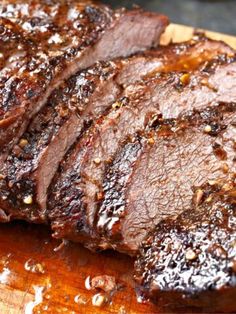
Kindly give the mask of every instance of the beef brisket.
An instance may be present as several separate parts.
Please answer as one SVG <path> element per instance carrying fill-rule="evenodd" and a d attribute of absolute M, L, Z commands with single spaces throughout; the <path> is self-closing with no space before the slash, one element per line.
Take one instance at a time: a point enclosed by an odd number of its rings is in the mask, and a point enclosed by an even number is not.
<path fill-rule="evenodd" d="M 60 1 L 44 1 L 38 0 L 29 2 L 9 0 L 3 2 L 0 7 L 1 78 L 0 95 L 0 136 L 1 160 L 5 159 L 6 153 L 19 138 L 24 131 L 31 117 L 36 114 L 45 103 L 52 90 L 64 80 L 80 69 L 86 68 L 98 60 L 106 60 L 121 56 L 126 56 L 153 46 L 157 45 L 160 35 L 168 23 L 168 18 L 159 14 L 144 12 L 140 9 L 113 11 L 106 6 L 88 1 L 79 2 L 74 0 Z"/>
<path fill-rule="evenodd" d="M 45 216 L 47 189 L 58 167 L 59 163 L 66 153 L 69 148 L 81 134 L 91 123 L 92 118 L 100 115 L 106 111 L 119 94 L 120 88 L 113 79 L 115 74 L 117 74 L 117 67 L 111 62 L 98 63 L 93 67 L 83 71 L 72 77 L 59 88 L 55 90 L 49 99 L 47 104 L 36 116 L 30 124 L 27 130 L 9 155 L 1 170 L 2 180 L 0 181 L 1 195 L 0 201 L 1 207 L 7 213 L 8 219 L 20 218 L 39 222 L 45 220 Z"/>
<path fill-rule="evenodd" d="M 199 65 L 204 66 L 204 63 L 219 55 L 234 55 L 235 51 L 224 43 L 219 41 L 215 41 L 208 38 L 201 34 L 186 42 L 175 44 L 172 43 L 167 46 L 159 46 L 158 49 L 146 50 L 138 59 L 136 55 L 130 58 L 122 59 L 122 64 L 125 65 L 125 71 L 119 74 L 119 82 L 124 85 L 133 83 L 142 77 L 151 73 L 156 71 L 161 72 L 168 72 L 199 69 Z M 156 63 L 152 62 L 156 59 Z"/>
<path fill-rule="evenodd" d="M 152 231 L 142 245 L 139 256 L 135 264 L 135 276 L 138 286 L 140 297 L 145 299 L 149 298 L 156 303 L 166 311 L 186 312 L 188 307 L 198 312 L 211 313 L 234 313 L 236 309 L 235 297 L 236 289 L 236 269 L 235 265 L 236 255 L 235 241 L 236 223 L 236 205 L 235 201 L 236 185 L 231 181 L 218 181 L 214 183 L 205 183 L 201 188 L 201 199 L 199 203 L 194 202 L 191 208 L 183 213 L 176 219 L 170 218 L 163 221 Z"/>
<path fill-rule="evenodd" d="M 155 48 L 158 44 L 160 36 L 168 24 L 168 18 L 156 13 L 145 12 L 138 8 L 128 11 L 124 9 L 114 11 L 106 6 L 90 0 L 46 0 L 24 1 L 6 0 L 0 6 L 0 223 L 19 218 L 31 222 L 50 224 L 55 238 L 66 239 L 81 243 L 93 250 L 113 249 L 138 257 L 135 263 L 135 278 L 139 295 L 142 300 L 152 300 L 164 310 L 182 311 L 182 305 L 194 311 L 199 309 L 211 312 L 236 312 L 234 297 L 236 291 L 236 106 L 236 52 L 225 44 L 199 36 L 188 42 Z"/>
<path fill-rule="evenodd" d="M 82 242 L 86 245 L 96 247 L 100 240 L 95 227 L 97 212 L 104 195 L 103 186 L 103 179 L 105 171 L 109 166 L 116 152 L 128 136 L 132 136 L 150 126 L 150 122 L 161 114 L 165 117 L 171 114 L 174 119 L 179 113 L 197 109 L 203 109 L 207 106 L 214 106 L 222 102 L 236 102 L 235 78 L 236 74 L 235 69 L 236 63 L 221 58 L 217 61 L 210 62 L 204 70 L 192 73 L 188 84 L 182 83 L 183 73 L 162 74 L 156 77 L 127 88 L 124 93 L 125 97 L 115 104 L 115 109 L 107 116 L 101 120 L 85 135 L 68 158 L 61 168 L 60 172 L 52 185 L 49 207 L 49 214 L 54 232 L 54 236 L 59 238 L 63 237 Z M 136 249 L 131 242 L 127 250 L 131 255 Z M 102 241 L 99 247 L 106 248 L 114 245 Z M 225 80 L 221 86 L 222 78 Z M 172 106 L 170 111 L 170 99 Z M 163 106 L 167 101 L 167 107 Z"/>
<path fill-rule="evenodd" d="M 104 182 L 105 198 L 98 214 L 98 225 L 104 241 L 108 241 L 110 247 L 135 255 L 141 242 L 148 232 L 163 219 L 169 216 L 176 216 L 184 210 L 189 208 L 195 193 L 200 197 L 199 187 L 206 181 L 215 181 L 230 177 L 236 170 L 235 162 L 234 139 L 236 131 L 235 126 L 235 108 L 233 112 L 221 117 L 220 113 L 204 112 L 200 115 L 208 116 L 204 123 L 193 121 L 189 124 L 180 122 L 172 126 L 162 125 L 156 136 L 147 138 L 146 143 L 140 149 L 140 138 L 131 144 L 138 149 L 140 157 L 133 162 L 133 168 L 128 168 L 121 178 L 117 175 L 118 179 L 111 185 L 117 166 L 111 168 Z M 198 120 L 196 113 L 191 119 Z M 129 157 L 119 162 L 123 164 Z M 206 132 L 211 128 L 211 133 Z M 128 150 L 126 145 L 123 150 Z"/>
<path fill-rule="evenodd" d="M 132 84 L 127 87 L 124 93 L 125 97 L 130 98 L 134 101 L 141 101 L 146 102 L 146 105 L 150 106 L 154 103 L 158 103 L 159 107 L 159 111 L 163 119 L 169 119 L 178 117 L 181 112 L 191 111 L 200 109 L 200 110 L 210 104 L 212 105 L 222 102 L 235 102 L 235 90 L 236 64 L 234 55 L 230 57 L 223 55 L 221 55 L 207 63 L 198 71 L 192 73 L 191 71 L 185 71 L 176 74 L 172 73 L 163 74 L 155 71 L 145 79 L 135 84 Z"/>
<path fill-rule="evenodd" d="M 96 118 L 105 113 L 122 89 L 124 85 L 128 85 L 140 79 L 148 73 L 158 69 L 165 71 L 173 66 L 176 71 L 184 63 L 184 68 L 190 64 L 194 68 L 198 63 L 203 63 L 220 53 L 229 55 L 233 53 L 232 49 L 220 42 L 214 41 L 202 37 L 183 44 L 172 45 L 153 50 L 128 58 L 115 60 L 110 62 L 98 63 L 94 66 L 77 74 L 64 83 L 61 87 L 54 91 L 47 104 L 36 116 L 30 124 L 27 130 L 14 148 L 1 170 L 1 174 L 4 178 L 0 181 L 1 193 L 0 205 L 6 212 L 5 220 L 18 218 L 41 222 L 45 219 L 47 189 L 53 177 L 58 166 L 68 149 L 81 134 L 92 122 Z M 30 199 L 31 204 L 24 204 L 24 199 Z M 193 50 L 197 50 L 192 57 Z"/>

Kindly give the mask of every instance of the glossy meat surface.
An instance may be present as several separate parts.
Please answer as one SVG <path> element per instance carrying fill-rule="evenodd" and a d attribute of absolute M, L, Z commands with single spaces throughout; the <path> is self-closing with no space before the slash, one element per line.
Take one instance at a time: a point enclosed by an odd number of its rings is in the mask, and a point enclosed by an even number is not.
<path fill-rule="evenodd" d="M 108 62 L 101 62 L 73 76 L 53 92 L 44 108 L 42 108 L 30 124 L 9 156 L 1 172 L 5 178 L 1 180 L 2 197 L 1 206 L 6 212 L 10 219 L 21 218 L 38 221 L 45 219 L 47 192 L 48 187 L 61 161 L 69 148 L 90 124 L 109 109 L 124 87 L 141 79 L 154 71 L 168 71 L 172 65 L 172 70 L 177 70 L 188 66 L 194 69 L 197 64 L 206 62 L 220 53 L 225 54 L 233 54 L 233 49 L 222 43 L 202 37 L 183 44 L 175 44 L 147 51 L 142 54 L 138 54 L 128 58 L 123 58 Z M 26 197 L 32 198 L 32 204 L 22 205 Z M 194 57 L 192 54 L 194 49 Z"/>
<path fill-rule="evenodd" d="M 31 117 L 35 115 L 45 103 L 52 90 L 64 80 L 80 69 L 86 68 L 99 60 L 107 60 L 115 57 L 128 55 L 156 45 L 161 34 L 168 22 L 167 18 L 158 14 L 143 12 L 138 9 L 130 11 L 122 10 L 113 12 L 106 6 L 88 1 L 83 2 L 70 0 L 64 1 L 9 1 L 3 2 L 0 6 L 0 24 L 1 28 L 0 35 L 1 50 L 0 97 L 0 133 L 1 161 L 6 157 L 6 153 L 19 138 L 24 131 Z M 146 37 L 146 31 L 150 33 L 150 37 Z M 126 32 L 126 36 L 120 35 Z"/>
<path fill-rule="evenodd" d="M 118 85 L 109 83 L 117 72 L 117 67 L 112 63 L 106 62 L 97 64 L 88 70 L 85 70 L 72 77 L 59 88 L 55 90 L 49 99 L 47 104 L 36 116 L 30 124 L 27 130 L 22 136 L 18 144 L 14 146 L 13 150 L 5 163 L 1 173 L 5 177 L 0 181 L 1 195 L 1 205 L 12 219 L 17 218 L 23 218 L 29 220 L 45 220 L 44 216 L 46 208 L 47 189 L 58 167 L 58 165 L 70 147 L 74 142 L 91 123 L 94 116 L 97 117 L 105 112 L 118 95 L 120 89 Z M 32 198 L 32 203 L 23 205 L 27 197 Z"/>
<path fill-rule="evenodd" d="M 85 243 L 85 245 L 97 247 L 101 237 L 97 233 L 96 221 L 99 220 L 100 215 L 99 208 L 104 197 L 103 184 L 106 169 L 110 166 L 116 152 L 128 136 L 132 136 L 139 132 L 149 128 L 149 123 L 155 116 L 160 114 L 160 105 L 162 105 L 162 99 L 158 101 L 158 95 L 164 99 L 172 92 L 176 99 L 173 103 L 173 117 L 175 118 L 175 112 L 185 112 L 186 103 L 185 100 L 189 94 L 193 89 L 196 96 L 196 108 L 204 109 L 208 105 L 214 106 L 218 101 L 221 102 L 227 92 L 224 90 L 218 92 L 200 83 L 206 75 L 220 84 L 221 77 L 218 79 L 218 72 L 230 73 L 229 75 L 230 79 L 226 89 L 230 91 L 232 98 L 227 93 L 227 97 L 233 102 L 236 98 L 234 71 L 230 72 L 227 70 L 235 67 L 235 63 L 229 63 L 231 59 L 226 61 L 216 61 L 208 73 L 208 70 L 197 72 L 192 74 L 194 85 L 190 84 L 185 86 L 181 85 L 181 89 L 177 91 L 173 82 L 179 82 L 183 74 L 179 73 L 162 75 L 156 79 L 156 84 L 154 88 L 149 90 L 149 94 L 143 97 L 138 93 L 130 92 L 130 97 L 125 97 L 121 101 L 116 103 L 116 110 L 114 109 L 103 119 L 98 121 L 95 125 L 82 139 L 78 144 L 72 153 L 72 158 L 69 157 L 62 167 L 60 173 L 52 185 L 52 198 L 50 198 L 49 211 L 49 216 L 52 222 L 52 227 L 54 231 L 54 236 L 61 238 L 68 238 L 72 240 Z M 101 248 L 113 247 L 113 243 L 102 242 L 99 244 Z M 81 147 L 83 149 L 83 156 L 79 158 L 78 166 L 75 161 L 76 156 L 80 156 Z M 131 89 L 128 87 L 123 94 L 127 96 Z M 127 250 L 132 254 L 133 249 L 131 244 Z M 86 238 L 86 232 L 80 232 L 80 230 L 90 230 Z M 158 87 L 162 90 L 162 94 L 156 92 Z M 156 101 L 151 97 L 152 93 L 156 96 Z M 66 204 L 63 199 L 70 200 Z M 165 111 L 163 108 L 163 116 L 165 116 Z M 68 198 L 65 196 L 68 192 Z"/>
<path fill-rule="evenodd" d="M 191 208 L 176 219 L 167 219 L 160 223 L 147 238 L 142 245 L 140 254 L 135 265 L 136 269 L 135 278 L 138 284 L 141 297 L 148 298 L 157 303 L 161 304 L 167 309 L 173 308 L 180 310 L 186 306 L 196 310 L 204 308 L 208 312 L 223 312 L 230 313 L 236 310 L 235 294 L 236 290 L 236 270 L 235 266 L 236 254 L 235 242 L 236 238 L 236 218 L 235 185 L 233 181 L 222 180 L 212 184 L 206 183 L 201 187 L 202 195 L 201 204 L 193 203 Z"/>
<path fill-rule="evenodd" d="M 167 309 L 181 310 L 182 304 L 192 310 L 206 309 L 210 312 L 235 312 L 236 274 L 236 251 L 235 247 L 236 209 L 236 62 L 235 51 L 222 42 L 213 41 L 201 36 L 185 43 L 150 49 L 158 44 L 160 35 L 168 24 L 168 19 L 162 15 L 145 12 L 140 9 L 112 11 L 109 7 L 90 1 L 60 0 L 32 0 L 28 2 L 8 0 L 0 3 L 0 223 L 19 218 L 31 222 L 51 224 L 54 238 L 67 239 L 81 243 L 93 250 L 113 249 L 134 256 L 138 255 L 135 265 L 135 278 L 140 299 L 151 300 Z"/>
<path fill-rule="evenodd" d="M 17 23 L 25 39 L 29 37 L 35 44 L 34 49 L 25 49 L 21 59 L 17 54 L 16 63 L 11 65 L 12 72 L 8 72 L 10 81 L 16 79 L 25 86 L 32 99 L 26 101 L 24 92 L 16 86 L 7 92 L 11 96 L 5 99 L 9 103 L 1 104 L 5 107 L 0 125 L 1 140 L 6 141 L 7 152 L 2 144 L 0 157 L 1 193 L 0 207 L 6 212 L 5 220 L 19 218 L 41 222 L 45 220 L 47 189 L 64 155 L 81 133 L 91 122 L 95 118 L 104 113 L 118 95 L 120 89 L 119 82 L 111 80 L 122 66 L 121 61 L 98 63 L 93 67 L 84 72 L 77 74 L 63 84 L 61 81 L 79 69 L 87 67 L 98 60 L 105 60 L 120 56 L 125 56 L 157 45 L 160 35 L 168 23 L 167 18 L 158 14 L 145 12 L 139 9 L 112 11 L 108 7 L 90 2 L 62 1 L 58 2 L 49 1 L 33 1 L 26 4 L 22 2 L 13 3 L 2 7 L 1 13 L 13 23 Z M 28 81 L 33 81 L 38 91 L 36 99 L 34 94 L 35 90 L 29 88 Z M 50 93 L 60 83 L 61 85 L 45 103 Z M 9 62 L 3 65 L 3 71 L 13 59 L 9 56 Z M 11 153 L 7 156 L 13 142 L 16 143 Z M 18 97 L 14 97 L 14 91 L 20 92 Z M 32 122 L 29 118 L 38 113 Z M 13 121 L 10 115 L 17 113 Z M 151 34 L 147 39 L 146 30 Z M 3 87 L 5 93 L 7 81 Z M 128 29 L 124 37 L 124 29 Z M 8 37 L 3 39 L 8 43 Z M 16 46 L 13 41 L 12 49 Z M 21 66 L 20 61 L 26 62 Z M 28 129 L 23 133 L 29 123 Z M 7 157 L 7 163 L 3 162 Z"/>
<path fill-rule="evenodd" d="M 105 7 L 99 7 L 88 2 L 58 1 L 60 2 L 46 1 L 31 1 L 27 2 L 19 1 L 9 1 L 1 3 L 0 10 L 1 33 L 0 37 L 2 62 L 1 63 L 1 96 L 0 105 L 1 119 L 0 124 L 1 130 L 1 139 L 0 146 L 3 151 L 6 143 L 9 147 L 9 142 L 16 139 L 19 130 L 24 122 L 23 115 L 27 115 L 29 118 L 40 109 L 41 105 L 40 103 L 43 96 L 47 91 L 50 84 L 56 85 L 55 79 L 61 80 L 62 70 L 67 72 L 67 68 L 77 54 L 82 52 L 88 46 L 95 43 L 100 34 L 111 22 L 112 11 Z"/>
<path fill-rule="evenodd" d="M 135 255 L 141 242 L 152 228 L 165 217 L 178 215 L 190 206 L 195 190 L 207 180 L 216 180 L 229 177 L 235 170 L 234 160 L 235 156 L 234 147 L 234 139 L 236 130 L 234 125 L 235 109 L 231 112 L 223 114 L 209 110 L 198 115 L 193 115 L 188 123 L 170 121 L 170 124 L 159 125 L 157 133 L 153 135 L 147 134 L 140 148 L 140 138 L 125 145 L 122 152 L 110 168 L 104 180 L 104 200 L 99 210 L 97 226 L 104 239 L 115 249 Z M 217 133 L 211 135 L 203 130 L 211 125 L 215 127 Z M 129 147 L 133 147 L 133 152 L 137 151 L 134 161 L 132 150 L 129 154 Z M 127 164 L 128 168 L 121 168 Z M 201 116 L 205 116 L 203 121 Z"/>

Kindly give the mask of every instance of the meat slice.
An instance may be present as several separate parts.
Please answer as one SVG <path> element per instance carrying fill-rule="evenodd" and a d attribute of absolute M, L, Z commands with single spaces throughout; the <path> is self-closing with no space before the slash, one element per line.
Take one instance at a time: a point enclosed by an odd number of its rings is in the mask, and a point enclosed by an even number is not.
<path fill-rule="evenodd" d="M 121 92 L 123 85 L 127 85 L 140 79 L 150 71 L 158 70 L 164 71 L 165 67 L 170 68 L 170 62 L 175 69 L 180 67 L 181 62 L 185 61 L 185 66 L 190 63 L 196 66 L 198 62 L 205 62 L 219 53 L 228 55 L 233 53 L 232 49 L 223 43 L 201 37 L 184 44 L 172 45 L 153 50 L 125 59 L 119 59 L 109 62 L 101 62 L 90 68 L 78 73 L 67 81 L 51 95 L 47 103 L 31 122 L 27 130 L 14 148 L 0 172 L 3 178 L 0 183 L 1 191 L 0 205 L 6 213 L 5 220 L 18 218 L 41 222 L 45 219 L 45 214 L 47 194 L 47 189 L 60 162 L 69 148 L 94 119 L 105 113 Z M 195 46 L 196 52 L 193 58 L 191 54 Z"/>
<path fill-rule="evenodd" d="M 117 247 L 117 243 L 120 243 L 118 249 L 122 251 L 123 241 L 119 226 L 119 222 L 125 211 L 125 191 L 128 183 L 133 173 L 133 169 L 145 147 L 153 144 L 152 132 L 147 132 L 146 136 L 140 134 L 127 139 L 123 145 L 117 151 L 109 167 L 105 171 L 103 182 L 103 198 L 99 207 L 95 223 L 97 232 L 99 236 L 99 240 L 98 245 L 105 248 L 108 247 L 116 249 Z"/>
<path fill-rule="evenodd" d="M 234 148 L 235 142 L 235 110 L 230 116 L 232 122 L 224 121 L 219 122 L 213 121 L 206 125 L 201 125 L 197 127 L 186 127 L 189 129 L 184 131 L 180 129 L 172 135 L 164 128 L 163 139 L 162 134 L 157 137 L 153 145 L 144 147 L 142 154 L 129 176 L 126 184 L 120 194 L 118 207 L 116 203 L 110 202 L 109 206 L 105 207 L 105 216 L 104 210 L 98 214 L 98 225 L 108 237 L 110 245 L 119 250 L 135 255 L 141 242 L 148 232 L 159 222 L 163 219 L 171 215 L 176 215 L 190 207 L 191 201 L 196 190 L 207 180 L 211 181 L 218 180 L 225 178 L 233 174 L 236 168 L 235 161 L 235 152 Z M 204 129 L 213 128 L 218 128 L 217 133 L 228 124 L 226 130 L 220 132 L 217 137 L 204 133 Z"/>
<path fill-rule="evenodd" d="M 224 55 L 220 55 L 203 66 L 200 70 L 193 73 L 186 71 L 177 74 L 171 73 L 167 74 L 154 71 L 151 75 L 148 75 L 146 79 L 134 84 L 129 85 L 123 94 L 134 101 L 141 101 L 146 102 L 146 106 L 150 106 L 154 103 L 158 103 L 159 107 L 159 111 L 163 119 L 170 119 L 178 117 L 183 112 L 201 109 L 205 107 L 209 104 L 213 105 L 222 102 L 235 102 L 235 90 L 236 84 L 235 80 L 236 74 L 236 67 L 235 56 L 228 57 Z"/>
<path fill-rule="evenodd" d="M 202 195 L 201 204 L 193 203 L 191 208 L 182 214 L 176 219 L 166 219 L 156 226 L 141 246 L 140 253 L 135 264 L 135 278 L 138 285 L 139 296 L 144 299 L 150 299 L 156 303 L 165 311 L 185 312 L 190 308 L 195 312 L 216 313 L 235 313 L 236 309 L 235 295 L 236 291 L 236 250 L 235 246 L 236 236 L 236 184 L 232 181 L 218 181 L 214 185 L 207 183 L 201 187 Z"/>
<path fill-rule="evenodd" d="M 118 68 L 111 62 L 106 62 L 102 63 L 98 63 L 93 67 L 83 71 L 72 77 L 52 93 L 47 103 L 31 122 L 27 130 L 9 155 L 1 170 L 2 179 L 0 183 L 1 192 L 0 205 L 5 212 L 9 219 L 17 218 L 40 222 L 46 220 L 45 213 L 46 207 L 47 189 L 58 167 L 59 163 L 66 153 L 69 148 L 81 134 L 91 123 L 92 118 L 97 117 L 106 111 L 120 93 L 120 87 L 115 81 L 114 77 Z"/>
<path fill-rule="evenodd" d="M 191 81 L 187 85 L 180 83 L 184 73 L 163 74 L 155 78 L 156 85 L 151 78 L 151 85 L 147 80 L 147 88 L 143 88 L 144 84 L 136 84 L 142 87 L 134 93 L 129 86 L 124 93 L 125 97 L 115 104 L 118 108 L 101 120 L 83 137 L 74 150 L 72 154 L 62 166 L 61 170 L 52 185 L 49 207 L 49 214 L 54 232 L 54 236 L 59 238 L 63 237 L 82 242 L 91 247 L 97 247 L 100 240 L 95 227 L 97 214 L 100 204 L 104 197 L 103 182 L 105 171 L 109 166 L 117 150 L 127 138 L 150 127 L 150 123 L 157 116 L 161 114 L 165 117 L 169 112 L 169 107 L 165 108 L 163 102 L 172 99 L 172 106 L 173 118 L 182 111 L 186 113 L 186 109 L 203 109 L 207 106 L 215 106 L 218 102 L 227 101 L 232 102 L 236 101 L 235 70 L 236 63 L 221 62 L 215 62 L 209 69 L 191 74 Z M 100 247 L 105 248 L 111 246 L 106 243 L 101 243 Z M 225 75 L 228 81 L 221 86 L 222 78 L 226 80 Z M 132 254 L 133 249 L 132 243 L 128 250 Z M 208 87 L 204 82 L 208 77 Z"/>
<path fill-rule="evenodd" d="M 103 185 L 104 196 L 102 204 L 98 212 L 97 225 L 98 231 L 102 238 L 100 246 L 107 246 L 132 255 L 136 254 L 140 244 L 150 230 L 163 219 L 169 216 L 175 216 L 189 208 L 196 191 L 196 197 L 201 199 L 201 190 L 197 189 L 207 180 L 213 182 L 232 176 L 236 168 L 234 147 L 236 130 L 235 123 L 235 108 L 232 104 L 233 111 L 222 115 L 218 110 L 227 109 L 222 107 L 217 109 L 204 111 L 191 117 L 189 122 L 183 121 L 176 122 L 172 121 L 157 125 L 159 129 L 155 135 L 147 134 L 146 138 L 139 137 L 131 142 L 126 143 L 121 151 L 115 159 L 106 174 Z"/>
<path fill-rule="evenodd" d="M 136 55 L 130 58 L 122 59 L 122 64 L 125 65 L 125 70 L 119 74 L 119 82 L 125 85 L 133 83 L 139 80 L 141 76 L 144 77 L 156 72 L 168 72 L 199 69 L 199 65 L 204 66 L 205 63 L 217 56 L 220 55 L 234 56 L 235 52 L 234 50 L 223 42 L 219 41 L 215 41 L 208 38 L 201 34 L 200 34 L 189 41 L 177 44 L 170 44 L 167 46 L 159 46 L 158 49 L 146 50 L 138 59 Z M 155 58 L 156 63 L 152 62 Z"/>
<path fill-rule="evenodd" d="M 46 102 L 53 89 L 67 78 L 81 69 L 87 68 L 99 60 L 106 60 L 121 56 L 126 56 L 158 44 L 159 37 L 168 23 L 168 19 L 164 16 L 154 13 L 143 12 L 141 9 L 112 11 L 109 7 L 89 1 L 78 1 L 72 0 L 62 1 L 45 1 L 37 0 L 32 2 L 9 0 L 0 4 L 0 53 L 1 58 L 0 79 L 1 83 L 0 90 L 0 144 L 1 152 L 0 161 L 5 159 L 7 151 L 17 142 L 25 130 L 30 118 L 35 115 Z"/>

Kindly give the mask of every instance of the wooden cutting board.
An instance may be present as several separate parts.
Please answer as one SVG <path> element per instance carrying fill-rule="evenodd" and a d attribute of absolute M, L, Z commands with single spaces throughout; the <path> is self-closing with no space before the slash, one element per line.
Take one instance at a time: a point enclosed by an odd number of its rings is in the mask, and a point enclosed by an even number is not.
<path fill-rule="evenodd" d="M 161 309 L 149 304 L 138 304 L 132 282 L 133 260 L 127 256 L 111 252 L 99 254 L 93 254 L 79 245 L 73 244 L 67 244 L 59 250 L 54 250 L 60 245 L 58 241 L 51 239 L 49 230 L 41 226 L 32 226 L 22 223 L 14 223 L 7 225 L 0 225 L 0 314 L 61 313 L 79 314 L 110 313 L 128 314 L 135 313 L 161 313 Z M 107 275 L 114 276 L 118 285 L 118 289 L 110 299 L 108 304 L 102 307 L 95 307 L 92 303 L 92 298 L 97 292 L 86 289 L 85 281 L 88 276 L 92 278 L 99 275 Z M 162 43 L 167 43 L 172 40 L 176 42 L 191 39 L 193 32 L 193 28 L 184 26 L 171 24 L 162 38 Z M 207 32 L 208 36 L 215 39 L 223 40 L 236 49 L 236 37 L 211 32 Z"/>

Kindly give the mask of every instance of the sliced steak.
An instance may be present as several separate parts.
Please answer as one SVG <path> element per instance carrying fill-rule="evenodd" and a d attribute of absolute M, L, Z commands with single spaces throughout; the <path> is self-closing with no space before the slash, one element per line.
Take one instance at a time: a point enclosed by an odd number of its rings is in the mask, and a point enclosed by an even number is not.
<path fill-rule="evenodd" d="M 1 207 L 5 210 L 7 219 L 19 218 L 37 221 L 44 220 L 44 216 L 46 207 L 47 189 L 60 162 L 68 149 L 85 128 L 91 124 L 92 120 L 104 113 L 119 94 L 122 86 L 132 83 L 148 73 L 158 69 L 162 70 L 166 67 L 170 68 L 170 58 L 174 67 L 186 59 L 185 66 L 190 62 L 195 65 L 199 62 L 205 62 L 219 53 L 228 55 L 234 52 L 226 45 L 203 37 L 184 44 L 172 45 L 124 59 L 120 59 L 104 63 L 98 63 L 93 67 L 74 76 L 52 94 L 47 104 L 32 121 L 24 134 L 7 159 L 1 174 L 4 178 L 0 183 L 2 194 L 0 201 Z M 196 47 L 196 54 L 189 59 L 194 47 Z"/>
<path fill-rule="evenodd" d="M 214 41 L 202 35 L 200 36 L 196 36 L 189 41 L 177 44 L 170 44 L 167 46 L 159 46 L 158 49 L 154 49 L 146 51 L 138 59 L 136 55 L 130 58 L 122 59 L 122 62 L 125 66 L 125 70 L 119 76 L 119 80 L 123 85 L 134 83 L 142 76 L 149 75 L 156 72 L 168 72 L 198 69 L 200 64 L 204 67 L 204 63 L 214 58 L 215 56 L 222 55 L 234 56 L 235 52 L 231 47 L 220 41 Z M 156 64 L 152 61 L 156 58 Z"/>
<path fill-rule="evenodd" d="M 104 172 L 111 162 L 116 152 L 128 136 L 132 136 L 148 127 L 153 118 L 161 114 L 164 116 L 169 115 L 169 106 L 165 110 L 164 101 L 172 100 L 173 119 L 179 113 L 191 109 L 203 109 L 207 106 L 215 106 L 218 102 L 227 101 L 236 101 L 236 87 L 235 83 L 236 71 L 236 64 L 220 61 L 212 63 L 208 70 L 192 73 L 188 84 L 181 83 L 183 73 L 163 74 L 155 78 L 155 86 L 151 78 L 151 85 L 148 80 L 146 89 L 142 83 L 133 86 L 141 86 L 135 93 L 128 87 L 123 95 L 130 95 L 115 104 L 119 108 L 113 111 L 106 117 L 99 121 L 90 132 L 86 134 L 78 144 L 72 154 L 62 166 L 61 170 L 52 185 L 50 201 L 48 202 L 50 219 L 51 219 L 55 237 L 63 237 L 82 242 L 89 246 L 89 238 L 92 246 L 97 247 L 96 239 L 100 242 L 100 236 L 97 235 L 95 225 L 97 211 L 104 196 L 103 185 Z M 226 80 L 227 75 L 227 82 L 221 87 L 222 78 Z M 101 243 L 101 248 L 110 247 L 105 243 Z M 132 244 L 128 251 L 132 253 Z M 209 80 L 206 87 L 206 76 Z"/>
<path fill-rule="evenodd" d="M 44 220 L 46 207 L 47 189 L 60 162 L 69 148 L 94 119 L 105 113 L 121 92 L 123 85 L 127 85 L 140 79 L 150 71 L 164 71 L 166 66 L 169 70 L 172 63 L 174 69 L 179 68 L 181 63 L 186 67 L 189 63 L 195 67 L 199 63 L 203 63 L 219 53 L 228 55 L 234 53 L 227 45 L 203 37 L 184 44 L 173 45 L 150 51 L 124 59 L 118 59 L 110 62 L 98 63 L 94 66 L 77 74 L 71 78 L 55 91 L 49 99 L 47 105 L 43 107 L 30 124 L 27 130 L 14 148 L 0 172 L 3 178 L 0 183 L 1 191 L 0 205 L 6 213 L 7 220 L 17 218 L 38 221 Z M 195 47 L 197 53 L 191 55 Z"/>
<path fill-rule="evenodd" d="M 199 187 L 206 181 L 214 182 L 232 176 L 236 170 L 235 158 L 236 154 L 234 149 L 236 132 L 235 123 L 235 108 L 234 111 L 222 117 L 217 111 L 214 115 L 204 111 L 202 115 L 211 116 L 202 125 L 201 120 L 197 123 L 198 118 L 195 114 L 191 123 L 186 124 L 182 122 L 169 127 L 165 125 L 161 126 L 156 136 L 152 138 L 152 145 L 149 138 L 141 150 L 140 157 L 133 162 L 133 168 L 125 172 L 125 180 L 120 182 L 120 176 L 110 189 L 111 169 L 108 175 L 108 182 L 104 183 L 105 194 L 104 201 L 98 214 L 98 227 L 103 237 L 102 245 L 108 241 L 108 246 L 124 252 L 135 255 L 141 242 L 150 230 L 163 219 L 169 216 L 177 215 L 190 207 L 195 194 L 197 198 L 201 198 L 201 191 Z M 135 147 L 139 147 L 140 140 L 138 140 Z"/>
<path fill-rule="evenodd" d="M 172 73 L 167 74 L 154 71 L 151 75 L 148 75 L 146 79 L 134 84 L 129 85 L 124 92 L 125 97 L 145 102 L 149 106 L 154 103 L 158 103 L 160 113 L 164 119 L 169 119 L 178 117 L 183 112 L 201 109 L 205 107 L 209 104 L 213 105 L 222 102 L 235 102 L 236 74 L 236 66 L 235 57 L 230 58 L 224 55 L 221 55 L 206 64 L 198 71 L 192 73 L 188 71 L 176 74 Z"/>
<path fill-rule="evenodd" d="M 135 264 L 135 278 L 137 282 L 140 297 L 144 299 L 150 299 L 159 305 L 165 312 L 172 310 L 184 313 L 190 307 L 194 312 L 217 313 L 235 313 L 236 309 L 235 295 L 236 291 L 236 246 L 236 185 L 231 181 L 223 181 L 212 185 L 206 184 L 201 187 L 202 195 L 201 204 L 193 204 L 191 208 L 182 214 L 176 219 L 167 219 L 158 224 L 141 246 L 140 253 Z"/>
<path fill-rule="evenodd" d="M 63 0 L 59 1 L 45 1 L 37 0 L 33 2 L 8 0 L 3 2 L 0 6 L 0 42 L 1 46 L 0 91 L 0 143 L 1 153 L 0 160 L 4 160 L 7 152 L 23 133 L 31 117 L 36 114 L 45 103 L 54 88 L 67 78 L 79 70 L 86 68 L 98 60 L 106 60 L 121 56 L 126 56 L 158 44 L 159 37 L 168 23 L 168 19 L 164 16 L 154 13 L 143 12 L 141 9 L 112 11 L 106 6 L 88 1 Z"/>
<path fill-rule="evenodd" d="M 98 63 L 93 67 L 83 71 L 72 77 L 52 93 L 47 103 L 31 122 L 27 130 L 14 148 L 1 169 L 0 192 L 0 206 L 6 213 L 9 219 L 19 218 L 37 222 L 44 221 L 45 217 L 47 189 L 58 167 L 59 163 L 73 143 L 90 124 L 92 119 L 104 113 L 120 93 L 120 87 L 115 81 L 114 77 L 117 73 L 118 67 L 110 61 L 103 63 Z"/>
<path fill-rule="evenodd" d="M 127 138 L 124 144 L 117 151 L 110 165 L 106 168 L 103 180 L 103 198 L 99 207 L 95 223 L 100 242 L 99 246 L 106 248 L 107 247 L 114 247 L 116 250 L 117 242 L 120 242 L 119 251 L 123 245 L 123 240 L 120 231 L 119 222 L 125 211 L 125 201 L 124 197 L 126 188 L 134 169 L 135 165 L 146 146 L 153 144 L 152 132 L 147 132 L 147 134 L 138 134 L 135 136 Z"/>

